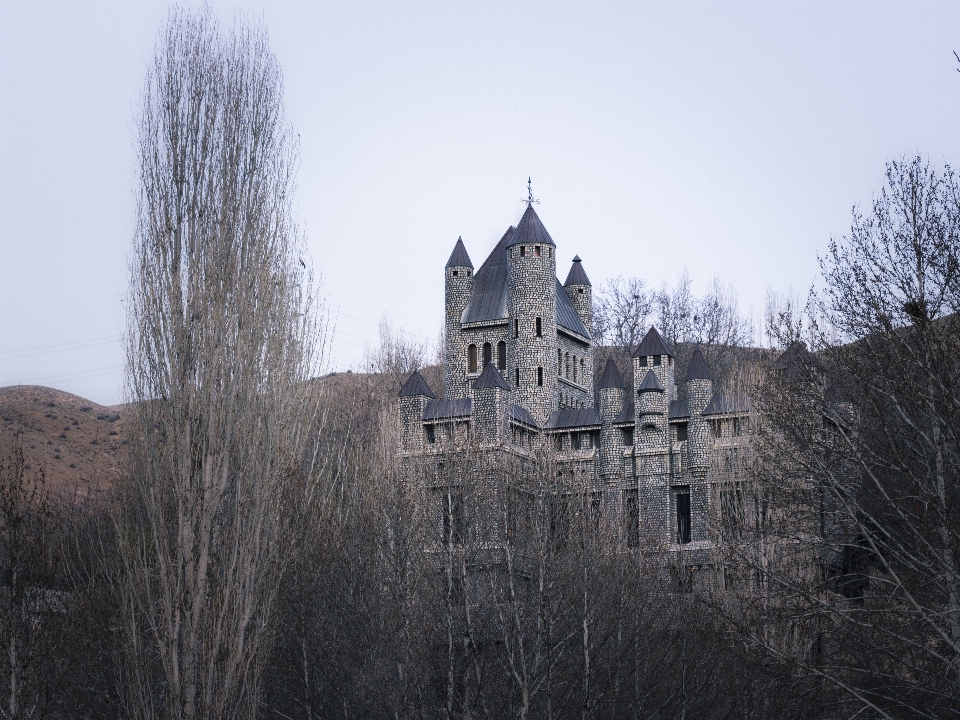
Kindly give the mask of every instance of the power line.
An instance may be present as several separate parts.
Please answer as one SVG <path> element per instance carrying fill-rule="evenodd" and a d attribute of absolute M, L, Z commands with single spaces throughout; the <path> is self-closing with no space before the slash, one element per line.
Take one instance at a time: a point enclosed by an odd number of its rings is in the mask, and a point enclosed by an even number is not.
<path fill-rule="evenodd" d="M 10 350 L 0 352 L 0 360 L 7 360 L 46 354 L 82 349 L 111 343 L 121 338 L 120 334 L 75 341 Z"/>

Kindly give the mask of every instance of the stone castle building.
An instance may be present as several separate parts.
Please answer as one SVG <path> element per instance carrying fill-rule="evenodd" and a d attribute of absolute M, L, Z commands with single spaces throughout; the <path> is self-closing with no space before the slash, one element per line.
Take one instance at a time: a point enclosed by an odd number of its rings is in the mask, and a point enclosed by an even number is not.
<path fill-rule="evenodd" d="M 557 276 L 557 246 L 529 201 L 518 225 L 507 230 L 479 268 L 475 270 L 462 239 L 458 239 L 444 269 L 445 297 L 445 362 L 444 399 L 438 399 L 418 371 L 414 372 L 399 391 L 400 454 L 414 471 L 468 441 L 516 460 L 549 453 L 552 471 L 579 488 L 588 487 L 595 510 L 615 520 L 622 541 L 628 548 L 651 540 L 668 549 L 685 551 L 690 563 L 710 563 L 708 517 L 720 494 L 711 470 L 722 453 L 743 443 L 746 409 L 714 395 L 712 373 L 698 349 L 681 379 L 676 377 L 675 355 L 653 327 L 632 352 L 632 374 L 626 379 L 609 358 L 595 384 L 592 288 L 579 256 L 575 257 L 562 285 Z"/>

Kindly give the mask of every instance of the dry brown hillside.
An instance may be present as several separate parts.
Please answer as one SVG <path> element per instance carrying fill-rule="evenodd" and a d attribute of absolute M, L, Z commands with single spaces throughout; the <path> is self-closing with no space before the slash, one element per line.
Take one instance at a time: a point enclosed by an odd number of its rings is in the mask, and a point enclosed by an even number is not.
<path fill-rule="evenodd" d="M 57 492 L 76 491 L 84 494 L 109 487 L 119 476 L 122 437 L 119 412 L 114 408 L 101 406 L 72 394 L 41 386 L 11 386 L 0 388 L 0 455 L 9 453 L 18 434 L 29 470 L 44 469 L 49 490 Z"/>

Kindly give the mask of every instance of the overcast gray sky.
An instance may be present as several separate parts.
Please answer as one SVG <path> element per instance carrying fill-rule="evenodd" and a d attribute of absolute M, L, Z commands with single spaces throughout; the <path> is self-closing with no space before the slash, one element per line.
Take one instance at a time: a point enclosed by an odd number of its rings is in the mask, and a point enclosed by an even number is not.
<path fill-rule="evenodd" d="M 595 286 L 616 275 L 636 275 L 657 286 L 687 268 L 698 292 L 716 275 L 737 288 L 742 308 L 760 315 L 766 288 L 805 290 L 817 275 L 817 253 L 849 228 L 852 205 L 867 202 L 882 184 L 885 160 L 920 151 L 936 164 L 957 161 L 960 75 L 952 50 L 960 48 L 960 3 L 956 2 L 512 2 L 309 2 L 213 3 L 216 13 L 228 23 L 236 11 L 262 14 L 285 75 L 287 114 L 301 135 L 298 205 L 336 326 L 331 367 L 359 367 L 364 341 L 374 341 L 381 315 L 426 338 L 436 338 L 442 321 L 442 267 L 461 234 L 476 267 L 522 210 L 527 176 L 532 176 L 539 213 L 557 244 L 560 279 L 577 253 Z M 11 2 L 0 1 L 0 384 L 48 384 L 109 405 L 120 400 L 126 264 L 133 220 L 133 111 L 167 4 L 147 2 Z"/>

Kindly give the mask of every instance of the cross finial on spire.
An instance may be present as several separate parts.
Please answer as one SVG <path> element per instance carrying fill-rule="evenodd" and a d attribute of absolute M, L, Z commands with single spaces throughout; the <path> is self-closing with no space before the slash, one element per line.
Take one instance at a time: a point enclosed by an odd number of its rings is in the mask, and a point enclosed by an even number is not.
<path fill-rule="evenodd" d="M 532 192 L 532 185 L 530 177 L 528 175 L 528 198 L 520 200 L 527 203 L 528 207 L 535 203 L 539 203 L 539 200 L 534 198 Z"/>

